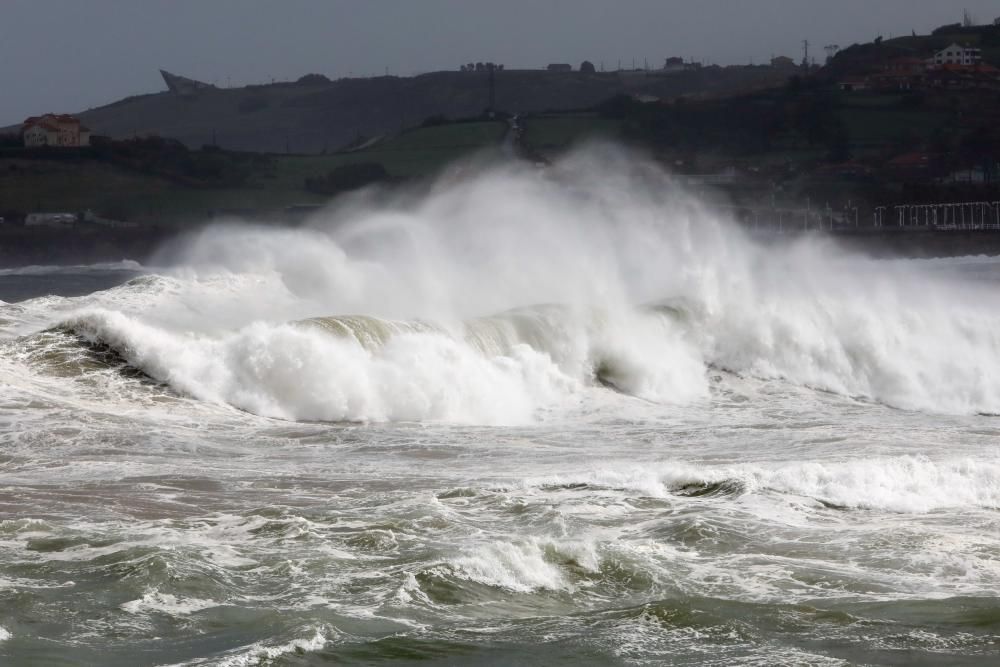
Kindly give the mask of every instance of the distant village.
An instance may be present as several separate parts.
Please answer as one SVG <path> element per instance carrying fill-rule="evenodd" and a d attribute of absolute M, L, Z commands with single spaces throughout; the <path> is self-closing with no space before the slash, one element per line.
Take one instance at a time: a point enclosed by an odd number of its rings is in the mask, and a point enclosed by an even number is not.
<path fill-rule="evenodd" d="M 838 81 L 839 88 L 846 92 L 858 92 L 868 90 L 882 91 L 959 90 L 979 89 L 1000 91 L 1000 69 L 984 62 L 980 48 L 954 43 L 927 58 L 911 57 L 898 57 L 885 62 L 879 71 L 846 77 Z"/>

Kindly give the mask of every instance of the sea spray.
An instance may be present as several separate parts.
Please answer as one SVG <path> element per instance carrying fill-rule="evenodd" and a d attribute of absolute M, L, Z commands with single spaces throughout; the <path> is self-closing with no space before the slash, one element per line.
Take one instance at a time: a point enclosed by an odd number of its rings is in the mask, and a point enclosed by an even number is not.
<path fill-rule="evenodd" d="M 538 375 L 543 360 L 564 377 L 556 384 L 565 388 L 595 383 L 655 402 L 683 404 L 708 396 L 706 366 L 757 378 L 771 378 L 906 409 L 951 413 L 1000 413 L 1000 296 L 987 286 L 962 285 L 931 268 L 847 256 L 830 243 L 808 240 L 769 248 L 750 241 L 739 227 L 700 204 L 657 167 L 635 155 L 602 146 L 572 155 L 542 173 L 511 165 L 466 170 L 418 193 L 377 193 L 352 197 L 297 229 L 233 225 L 213 226 L 172 247 L 155 264 L 173 263 L 171 289 L 159 287 L 153 308 L 126 301 L 129 322 L 105 318 L 95 331 L 127 341 L 128 358 L 183 392 L 267 415 L 295 419 L 434 419 L 496 422 L 552 403 L 548 370 Z M 386 326 L 368 343 L 303 331 L 294 322 L 349 315 L 375 322 L 405 322 L 405 333 Z M 116 289 L 83 305 L 115 311 Z M 496 410 L 474 409 L 452 393 L 496 405 Z"/>

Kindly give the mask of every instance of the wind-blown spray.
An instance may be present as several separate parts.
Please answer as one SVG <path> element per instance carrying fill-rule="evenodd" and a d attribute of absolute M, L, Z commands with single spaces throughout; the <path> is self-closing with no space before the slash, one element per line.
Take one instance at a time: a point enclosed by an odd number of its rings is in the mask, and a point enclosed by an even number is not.
<path fill-rule="evenodd" d="M 656 402 L 684 405 L 710 396 L 707 366 L 750 377 L 771 378 L 911 409 L 944 412 L 1000 412 L 1000 322 L 997 298 L 989 289 L 956 288 L 948 279 L 918 267 L 848 256 L 829 244 L 808 241 L 772 249 L 754 243 L 737 227 L 699 203 L 656 166 L 638 156 L 607 147 L 589 148 L 541 172 L 518 165 L 457 169 L 420 193 L 371 191 L 341 201 L 300 229 L 225 224 L 211 227 L 166 251 L 158 263 L 170 265 L 177 284 L 149 305 L 112 311 L 98 299 L 64 323 L 77 334 L 110 346 L 147 374 L 199 399 L 227 403 L 265 416 L 312 420 L 434 420 L 503 423 L 531 420 L 543 408 L 565 404 L 579 390 L 612 389 Z"/>

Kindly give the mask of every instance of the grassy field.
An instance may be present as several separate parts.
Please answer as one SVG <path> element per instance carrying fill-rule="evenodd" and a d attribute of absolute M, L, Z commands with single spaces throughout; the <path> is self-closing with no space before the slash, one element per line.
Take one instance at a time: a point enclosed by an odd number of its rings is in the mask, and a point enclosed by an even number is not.
<path fill-rule="evenodd" d="M 861 147 L 877 144 L 888 144 L 904 139 L 912 142 L 913 137 L 926 139 L 936 130 L 946 127 L 950 121 L 947 113 L 931 110 L 870 107 L 858 106 L 849 106 L 840 110 L 839 115 L 845 124 L 852 144 Z"/>
<path fill-rule="evenodd" d="M 525 120 L 524 142 L 529 148 L 545 152 L 558 151 L 590 138 L 600 138 L 615 139 L 621 136 L 621 120 L 603 118 L 597 114 L 567 114 L 564 115 L 531 117 Z"/>
<path fill-rule="evenodd" d="M 254 180 L 264 187 L 290 190 L 301 189 L 304 178 L 316 176 L 336 167 L 361 162 L 376 162 L 381 164 L 392 178 L 402 179 L 425 176 L 436 172 L 452 161 L 499 145 L 506 131 L 506 123 L 497 121 L 460 123 L 413 129 L 383 141 L 365 150 L 327 155 L 305 156 L 276 156 L 276 169 L 274 175 Z"/>
<path fill-rule="evenodd" d="M 506 122 L 476 122 L 451 124 L 410 130 L 362 151 L 316 156 L 274 155 L 273 169 L 254 172 L 243 186 L 236 188 L 196 188 L 179 185 L 161 177 L 134 171 L 96 160 L 0 159 L 0 210 L 80 212 L 89 209 L 106 216 L 146 222 L 181 224 L 203 220 L 211 211 L 221 209 L 280 209 L 293 205 L 322 203 L 326 198 L 306 191 L 303 186 L 306 178 L 319 176 L 338 166 L 362 162 L 379 162 L 393 178 L 404 179 L 431 175 L 452 161 L 499 145 L 506 130 Z"/>

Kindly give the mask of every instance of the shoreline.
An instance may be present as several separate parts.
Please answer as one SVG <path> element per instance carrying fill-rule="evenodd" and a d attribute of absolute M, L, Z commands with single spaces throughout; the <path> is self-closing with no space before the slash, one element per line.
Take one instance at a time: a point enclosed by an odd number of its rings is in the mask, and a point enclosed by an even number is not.
<path fill-rule="evenodd" d="M 197 230 L 200 226 L 178 228 L 157 226 L 126 228 L 113 228 L 94 226 L 81 226 L 62 228 L 44 228 L 0 225 L 0 268 L 14 269 L 30 266 L 64 266 L 114 262 L 130 260 L 145 264 L 171 241 Z M 876 258 L 921 258 L 979 256 L 1000 256 L 1000 230 L 991 229 L 969 230 L 937 230 L 930 228 L 903 228 L 887 227 L 826 231 L 750 232 L 749 237 L 759 243 L 776 246 L 809 238 L 833 242 L 839 248 Z"/>

